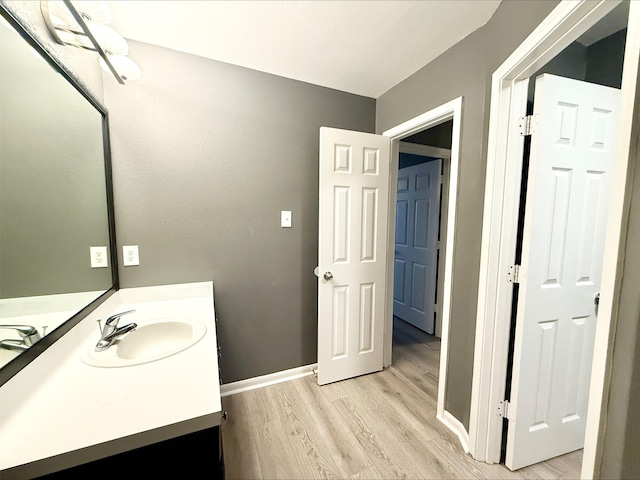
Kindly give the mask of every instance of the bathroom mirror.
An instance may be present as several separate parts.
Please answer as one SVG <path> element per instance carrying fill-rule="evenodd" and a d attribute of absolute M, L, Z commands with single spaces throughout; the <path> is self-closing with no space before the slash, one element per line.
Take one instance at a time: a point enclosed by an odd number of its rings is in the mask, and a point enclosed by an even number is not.
<path fill-rule="evenodd" d="M 39 46 L 11 17 L 4 8 L 0 8 L 2 24 L 0 30 L 0 386 L 67 331 L 118 287 L 113 222 L 108 133 L 106 114 Z M 33 326 L 38 333 L 28 334 L 6 325 Z M 91 247 L 99 247 L 92 254 Z"/>

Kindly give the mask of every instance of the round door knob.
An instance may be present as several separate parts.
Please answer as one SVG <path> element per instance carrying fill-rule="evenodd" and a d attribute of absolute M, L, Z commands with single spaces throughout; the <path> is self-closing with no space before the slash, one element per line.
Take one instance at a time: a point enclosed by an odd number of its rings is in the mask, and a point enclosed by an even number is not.
<path fill-rule="evenodd" d="M 325 272 L 324 275 L 324 279 L 327 280 L 332 280 L 333 278 L 333 274 L 330 272 Z"/>

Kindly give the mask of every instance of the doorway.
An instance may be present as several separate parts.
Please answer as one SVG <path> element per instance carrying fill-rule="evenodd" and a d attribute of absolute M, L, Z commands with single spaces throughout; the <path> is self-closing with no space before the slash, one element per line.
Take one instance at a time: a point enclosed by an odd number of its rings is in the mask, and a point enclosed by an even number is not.
<path fill-rule="evenodd" d="M 441 148 L 435 155 L 442 157 L 449 155 L 449 160 L 442 163 L 448 167 L 448 178 L 443 187 L 442 205 L 446 206 L 441 222 L 439 267 L 440 271 L 438 281 L 441 285 L 438 290 L 439 306 L 441 314 L 440 345 L 438 383 L 437 418 L 457 435 L 465 452 L 469 451 L 469 439 L 467 431 L 461 422 L 445 410 L 447 368 L 448 364 L 448 342 L 453 264 L 458 179 L 460 135 L 461 131 L 462 96 L 409 120 L 382 133 L 392 140 L 389 182 L 389 211 L 387 227 L 388 245 L 393 245 L 395 241 L 397 189 L 400 149 L 401 142 L 415 134 L 451 121 L 451 130 L 450 151 Z M 389 249 L 387 254 L 384 345 L 383 366 L 388 367 L 392 362 L 393 336 L 393 296 L 395 259 L 394 250 Z"/>
<path fill-rule="evenodd" d="M 612 3 L 591 4 L 587 2 L 571 5 L 567 2 L 559 5 L 549 17 L 494 74 L 493 81 L 483 236 L 480 286 L 478 308 L 470 432 L 474 458 L 492 463 L 498 461 L 502 419 L 489 413 L 498 410 L 504 391 L 509 327 L 504 323 L 511 308 L 512 293 L 508 284 L 503 281 L 506 274 L 506 267 L 512 264 L 516 241 L 517 210 L 522 161 L 522 140 L 518 141 L 515 128 L 508 128 L 526 109 L 526 92 L 529 78 L 539 67 L 561 51 L 617 5 Z M 637 68 L 639 40 L 637 33 L 630 30 L 627 39 L 627 50 L 625 58 L 625 76 L 622 85 L 620 131 L 617 142 L 616 168 L 613 173 L 614 191 L 608 213 L 608 223 L 602 282 L 602 297 L 596 334 L 596 344 L 591 381 L 589 407 L 583 469 L 583 476 L 593 476 L 595 461 L 595 445 L 598 434 L 602 394 L 605 386 L 604 377 L 611 311 L 616 283 L 617 242 L 624 209 L 623 204 L 624 186 L 629 148 L 629 135 Z M 640 12 L 631 1 L 630 24 L 639 20 Z"/>
<path fill-rule="evenodd" d="M 440 339 L 442 328 L 442 295 L 444 280 L 444 240 L 446 236 L 449 178 L 453 121 L 449 120 L 443 123 L 415 133 L 399 142 L 399 153 L 396 210 L 393 312 L 394 316 Z"/>
<path fill-rule="evenodd" d="M 453 119 L 415 133 L 399 142 L 398 177 L 397 186 L 393 289 L 393 366 L 401 371 L 418 368 L 421 373 L 421 381 L 416 385 L 436 400 L 442 329 L 442 293 L 444 282 L 444 250 L 447 222 L 449 178 Z"/>
<path fill-rule="evenodd" d="M 536 125 L 525 138 L 518 233 L 514 263 L 527 273 L 525 281 L 514 283 L 510 344 L 504 401 L 516 406 L 518 420 L 510 416 L 503 431 L 503 457 L 508 467 L 514 469 L 583 448 L 588 389 L 598 308 L 594 301 L 600 289 L 602 259 L 610 192 L 610 179 L 615 161 L 614 141 L 620 107 L 619 99 L 626 32 L 628 5 L 622 4 L 597 23 L 530 78 L 527 110 Z"/>
<path fill-rule="evenodd" d="M 380 370 L 391 365 L 393 332 L 393 280 L 394 256 L 389 246 L 395 242 L 396 208 L 400 140 L 419 132 L 452 120 L 451 146 L 446 199 L 442 203 L 447 205 L 446 231 L 441 234 L 441 262 L 443 258 L 442 325 L 437 395 L 437 418 L 457 435 L 465 452 L 469 452 L 467 431 L 461 422 L 445 410 L 449 323 L 452 284 L 462 105 L 461 96 L 378 135 L 324 127 L 320 127 L 320 209 L 318 274 L 318 383 L 322 385 Z"/>

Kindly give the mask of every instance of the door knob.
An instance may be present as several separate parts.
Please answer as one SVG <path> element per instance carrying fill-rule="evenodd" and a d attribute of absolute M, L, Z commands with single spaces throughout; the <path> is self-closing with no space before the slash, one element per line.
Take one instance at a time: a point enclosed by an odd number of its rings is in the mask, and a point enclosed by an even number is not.
<path fill-rule="evenodd" d="M 595 295 L 594 299 L 594 303 L 597 307 L 599 305 L 600 299 L 600 292 L 599 292 Z"/>
<path fill-rule="evenodd" d="M 328 281 L 333 279 L 333 274 L 330 272 L 325 272 L 323 276 L 324 276 L 324 279 Z"/>

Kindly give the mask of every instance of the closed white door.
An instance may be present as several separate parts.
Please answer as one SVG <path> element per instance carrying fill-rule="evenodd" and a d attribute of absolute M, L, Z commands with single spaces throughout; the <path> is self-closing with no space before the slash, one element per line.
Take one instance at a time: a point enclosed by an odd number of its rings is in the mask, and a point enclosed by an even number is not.
<path fill-rule="evenodd" d="M 318 381 L 320 385 L 381 370 L 383 361 L 384 308 L 388 221 L 390 138 L 382 136 L 323 127 L 320 129 L 319 242 L 318 337 Z"/>
<path fill-rule="evenodd" d="M 615 89 L 545 74 L 536 79 L 534 112 L 538 119 L 532 137 L 523 240 L 522 263 L 526 277 L 520 288 L 517 311 L 512 390 L 508 430 L 506 463 L 509 468 L 516 469 L 582 448 L 584 443 L 585 423 L 597 310 L 594 301 L 600 287 L 606 220 L 610 191 L 620 92 Z"/>
<path fill-rule="evenodd" d="M 394 302 L 393 311 L 395 315 L 430 334 L 434 334 L 435 320 L 435 302 L 440 196 L 440 180 L 441 160 L 437 159 L 409 167 L 399 169 L 397 188 L 395 254 L 394 271 Z"/>

